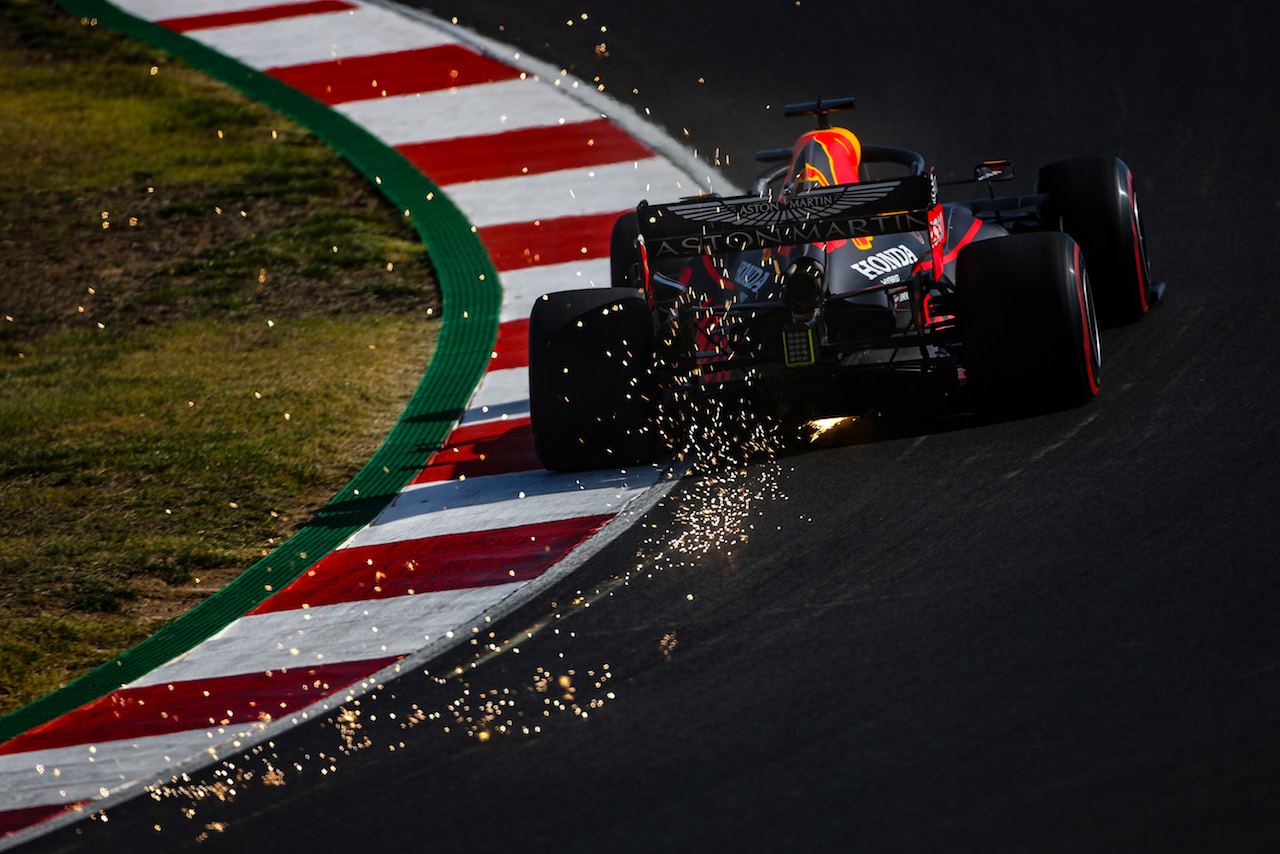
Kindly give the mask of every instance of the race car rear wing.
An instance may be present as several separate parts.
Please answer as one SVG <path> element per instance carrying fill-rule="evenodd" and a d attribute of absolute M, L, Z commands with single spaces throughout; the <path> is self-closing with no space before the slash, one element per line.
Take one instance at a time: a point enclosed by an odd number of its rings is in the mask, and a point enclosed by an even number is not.
<path fill-rule="evenodd" d="M 897 233 L 929 230 L 937 242 L 943 238 L 937 183 L 932 173 L 879 182 L 848 184 L 806 192 L 782 202 L 757 196 L 697 196 L 669 204 L 651 205 L 642 201 L 637 209 L 642 253 L 647 261 L 797 245 Z"/>

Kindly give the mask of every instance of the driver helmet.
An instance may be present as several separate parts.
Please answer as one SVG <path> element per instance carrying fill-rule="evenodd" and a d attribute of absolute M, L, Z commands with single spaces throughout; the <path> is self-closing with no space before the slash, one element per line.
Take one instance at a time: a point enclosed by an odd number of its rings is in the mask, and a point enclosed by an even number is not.
<path fill-rule="evenodd" d="M 794 146 L 791 167 L 785 191 L 785 197 L 825 187 L 858 182 L 861 157 L 861 145 L 857 137 L 848 129 L 835 127 L 816 130 L 803 135 Z"/>

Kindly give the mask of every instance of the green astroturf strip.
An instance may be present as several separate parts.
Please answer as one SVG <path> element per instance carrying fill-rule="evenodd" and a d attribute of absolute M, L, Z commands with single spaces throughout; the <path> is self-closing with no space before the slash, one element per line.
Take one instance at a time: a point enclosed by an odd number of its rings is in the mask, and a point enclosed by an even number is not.
<path fill-rule="evenodd" d="M 270 597 L 372 520 L 416 474 L 430 452 L 439 447 L 482 376 L 496 339 L 501 295 L 496 272 L 470 223 L 434 184 L 397 153 L 340 114 L 272 78 L 178 34 L 132 16 L 100 0 L 56 0 L 68 12 L 157 47 L 290 117 L 333 147 L 379 188 L 400 211 L 408 210 L 433 263 L 444 298 L 443 321 L 435 353 L 412 399 L 381 447 L 352 481 L 303 529 L 216 594 L 139 645 L 53 693 L 0 719 L 0 743 L 105 695 L 199 644 Z"/>

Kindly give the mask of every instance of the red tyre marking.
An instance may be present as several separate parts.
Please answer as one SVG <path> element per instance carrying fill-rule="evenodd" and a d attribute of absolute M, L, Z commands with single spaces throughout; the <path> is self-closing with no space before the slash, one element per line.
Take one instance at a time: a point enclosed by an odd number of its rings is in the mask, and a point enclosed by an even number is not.
<path fill-rule="evenodd" d="M 1073 261 L 1077 292 L 1081 315 L 1084 350 L 1088 380 L 1092 395 L 1096 395 L 1100 389 L 1094 366 L 1093 342 L 1088 320 L 1088 308 L 1084 286 L 1084 277 L 1081 262 L 1080 247 L 1076 245 L 1073 251 Z"/>
<path fill-rule="evenodd" d="M 1138 233 L 1138 224 L 1133 186 L 1132 173 L 1128 171 L 1127 178 L 1128 196 L 1131 210 L 1133 214 L 1131 218 L 1131 225 L 1138 285 L 1140 301 L 1142 308 L 1142 313 L 1146 313 L 1149 309 L 1147 294 L 1147 283 L 1141 257 L 1141 248 L 1140 237 Z"/>

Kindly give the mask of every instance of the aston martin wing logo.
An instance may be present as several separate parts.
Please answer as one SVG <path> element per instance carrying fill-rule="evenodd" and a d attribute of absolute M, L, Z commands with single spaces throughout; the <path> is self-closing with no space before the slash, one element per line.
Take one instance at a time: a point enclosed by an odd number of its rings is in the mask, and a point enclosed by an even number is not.
<path fill-rule="evenodd" d="M 651 257 L 679 257 L 847 239 L 927 229 L 927 211 L 936 206 L 936 187 L 932 175 L 916 175 L 883 182 L 841 185 L 799 194 L 782 203 L 757 196 L 720 197 L 711 196 L 686 199 L 672 204 L 650 205 L 646 202 L 638 204 L 639 226 Z"/>
<path fill-rule="evenodd" d="M 766 227 L 776 225 L 798 224 L 809 220 L 853 213 L 855 209 L 884 198 L 899 186 L 900 181 L 888 181 L 871 184 L 849 184 L 805 193 L 794 197 L 785 203 L 756 198 L 702 198 L 666 205 L 666 210 L 688 221 L 743 226 Z"/>

